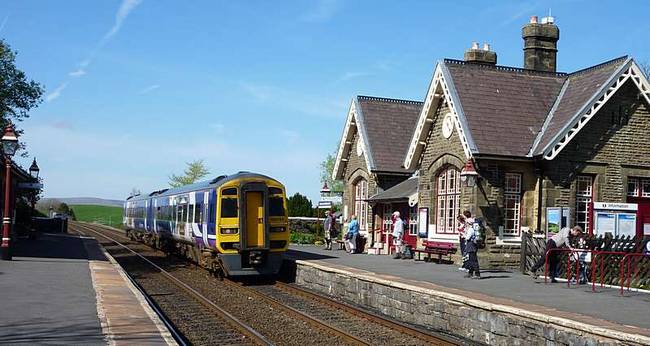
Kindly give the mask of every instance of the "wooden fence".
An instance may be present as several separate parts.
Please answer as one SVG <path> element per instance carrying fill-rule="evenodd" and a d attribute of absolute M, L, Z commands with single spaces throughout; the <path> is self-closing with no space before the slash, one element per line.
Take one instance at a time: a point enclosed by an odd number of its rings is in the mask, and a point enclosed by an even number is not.
<path fill-rule="evenodd" d="M 628 271 L 626 267 L 623 272 L 630 272 L 630 287 L 650 288 L 650 255 L 633 257 L 624 255 L 634 253 L 642 253 L 649 238 L 624 236 L 620 237 L 587 236 L 584 248 L 595 251 L 614 252 L 618 254 L 604 254 L 592 255 L 591 261 L 596 263 L 594 267 L 596 280 L 599 284 L 602 275 L 603 284 L 620 285 L 621 261 L 626 258 L 625 267 L 630 263 Z M 521 271 L 526 273 L 544 253 L 546 246 L 546 237 L 535 237 L 530 234 L 523 234 L 522 238 L 521 251 Z M 569 253 L 561 252 L 559 256 L 558 278 L 566 277 L 567 259 Z M 587 262 L 587 277 L 590 282 L 593 274 L 591 263 Z M 571 245 L 577 248 L 577 243 Z"/>

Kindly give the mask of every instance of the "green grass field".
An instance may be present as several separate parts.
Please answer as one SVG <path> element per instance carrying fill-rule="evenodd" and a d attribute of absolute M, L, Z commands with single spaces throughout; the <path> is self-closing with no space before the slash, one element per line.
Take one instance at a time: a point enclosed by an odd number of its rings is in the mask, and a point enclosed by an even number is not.
<path fill-rule="evenodd" d="M 120 227 L 122 223 L 123 209 L 120 207 L 107 206 L 91 205 L 70 205 L 69 207 L 73 210 L 78 221 L 96 222 L 111 226 Z"/>

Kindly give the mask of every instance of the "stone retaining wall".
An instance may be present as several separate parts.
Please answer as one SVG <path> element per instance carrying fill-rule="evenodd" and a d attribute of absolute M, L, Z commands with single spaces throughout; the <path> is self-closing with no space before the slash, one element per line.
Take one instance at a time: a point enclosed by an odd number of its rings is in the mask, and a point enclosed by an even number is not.
<path fill-rule="evenodd" d="M 327 267 L 304 261 L 296 261 L 295 272 L 295 283 L 315 291 L 338 297 L 350 303 L 361 305 L 402 321 L 422 326 L 478 342 L 493 345 L 627 345 L 650 344 L 649 338 L 608 329 L 585 325 L 571 320 L 469 298 L 454 294 L 363 275 L 353 274 L 339 269 Z"/>

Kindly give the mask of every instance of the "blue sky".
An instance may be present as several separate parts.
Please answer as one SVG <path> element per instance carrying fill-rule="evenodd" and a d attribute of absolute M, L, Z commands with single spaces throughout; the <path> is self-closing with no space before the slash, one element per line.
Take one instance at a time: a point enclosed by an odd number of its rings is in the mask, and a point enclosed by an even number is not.
<path fill-rule="evenodd" d="M 436 2 L 432 1 L 191 1 L 147 0 L 59 1 L 4 0 L 0 4 L 0 35 L 18 52 L 17 65 L 46 87 L 45 101 L 21 124 L 30 154 L 37 157 L 46 186 L 45 195 L 51 197 L 89 196 L 123 199 L 133 187 L 148 191 L 166 186 L 169 174 L 182 172 L 187 161 L 204 158 L 214 176 L 246 169 L 265 173 L 284 181 L 290 193 L 299 192 L 317 199 L 319 187 L 319 164 L 327 153 L 335 151 L 351 98 L 358 94 L 419 100 L 423 99 L 436 61 L 443 58 L 460 58 L 473 41 L 489 42 L 498 55 L 499 65 L 521 66 L 523 59 L 521 29 L 531 15 L 545 16 L 550 8 L 561 31 L 557 66 L 560 71 L 572 71 L 629 53 L 639 62 L 649 61 L 650 3 L 643 1 L 497 1 L 480 3 L 473 1 Z M 31 158 L 18 160 L 28 167 Z"/>

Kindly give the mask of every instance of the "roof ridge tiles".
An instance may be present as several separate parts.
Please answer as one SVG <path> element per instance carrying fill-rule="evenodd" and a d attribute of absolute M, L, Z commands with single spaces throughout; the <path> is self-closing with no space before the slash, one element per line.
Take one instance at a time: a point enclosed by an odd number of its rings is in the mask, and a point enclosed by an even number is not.
<path fill-rule="evenodd" d="M 359 100 L 378 101 L 384 102 L 395 103 L 407 104 L 420 105 L 424 103 L 420 101 L 419 101 L 400 99 L 389 98 L 383 97 L 378 97 L 362 95 L 358 95 L 357 97 Z"/>
<path fill-rule="evenodd" d="M 445 63 L 450 64 L 462 65 L 473 66 L 487 69 L 491 69 L 499 71 L 503 71 L 523 73 L 542 75 L 560 77 L 566 77 L 569 73 L 561 72 L 540 71 L 534 70 L 521 68 L 517 67 L 498 65 L 494 65 L 480 64 L 467 62 L 463 60 L 451 59 L 446 58 L 444 61 Z"/>
<path fill-rule="evenodd" d="M 613 64 L 625 61 L 630 58 L 629 57 L 628 55 L 623 55 L 625 56 L 618 57 L 604 62 L 599 64 L 595 65 L 579 70 L 573 72 L 569 74 L 569 76 L 573 76 L 591 71 L 605 67 L 610 65 Z"/>

